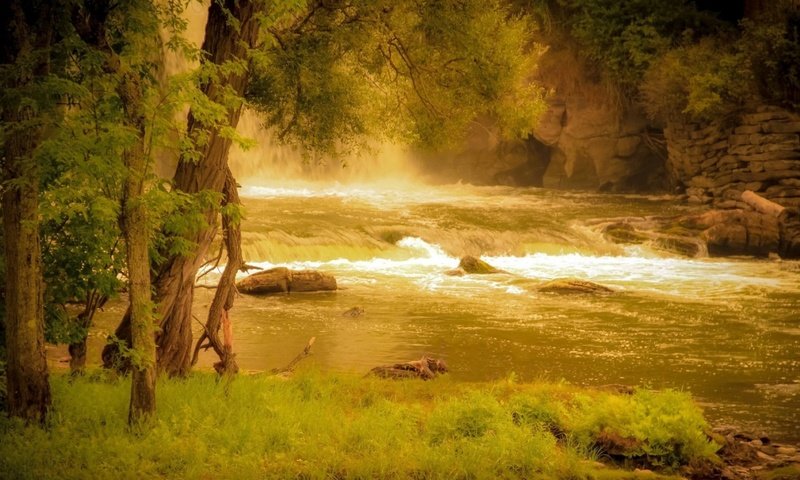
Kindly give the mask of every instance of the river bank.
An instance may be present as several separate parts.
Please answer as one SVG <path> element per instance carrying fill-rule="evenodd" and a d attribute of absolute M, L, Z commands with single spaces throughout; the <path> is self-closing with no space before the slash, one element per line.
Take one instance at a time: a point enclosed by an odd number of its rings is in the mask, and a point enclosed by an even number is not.
<path fill-rule="evenodd" d="M 716 453 L 722 445 L 716 443 L 699 409 L 687 394 L 674 391 L 637 390 L 632 394 L 576 387 L 563 383 L 517 383 L 513 376 L 493 383 L 454 382 L 445 376 L 434 381 L 391 381 L 347 375 L 323 374 L 310 367 L 287 379 L 261 375 L 242 375 L 229 382 L 207 373 L 196 373 L 187 379 L 159 381 L 159 411 L 152 429 L 133 435 L 126 427 L 128 381 L 97 372 L 78 378 L 53 374 L 54 408 L 46 429 L 25 426 L 4 418 L 0 422 L 0 477 L 13 478 L 513 478 L 656 478 L 693 475 L 701 467 L 721 472 Z"/>

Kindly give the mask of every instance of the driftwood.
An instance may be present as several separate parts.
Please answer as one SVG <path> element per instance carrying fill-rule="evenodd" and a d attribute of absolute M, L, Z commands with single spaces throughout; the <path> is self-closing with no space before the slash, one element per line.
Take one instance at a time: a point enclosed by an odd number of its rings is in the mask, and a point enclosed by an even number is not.
<path fill-rule="evenodd" d="M 332 275 L 312 270 L 293 271 L 283 266 L 255 273 L 241 280 L 237 284 L 238 291 L 245 294 L 252 294 L 256 295 L 263 294 L 323 291 L 337 290 L 336 280 Z"/>
<path fill-rule="evenodd" d="M 748 190 L 741 194 L 741 200 L 752 207 L 757 211 L 766 215 L 778 218 L 785 209 L 784 207 L 763 197 L 752 191 Z"/>
<path fill-rule="evenodd" d="M 291 373 L 299 362 L 311 355 L 311 349 L 316 339 L 315 337 L 311 337 L 303 350 L 284 367 L 279 369 L 272 369 L 270 373 L 274 375 L 285 375 Z"/>
<path fill-rule="evenodd" d="M 368 374 L 383 378 L 397 379 L 412 378 L 419 378 L 423 380 L 429 380 L 433 379 L 439 374 L 447 373 L 448 369 L 446 363 L 442 360 L 424 357 L 419 360 L 412 361 L 390 365 L 379 366 L 372 369 Z"/>

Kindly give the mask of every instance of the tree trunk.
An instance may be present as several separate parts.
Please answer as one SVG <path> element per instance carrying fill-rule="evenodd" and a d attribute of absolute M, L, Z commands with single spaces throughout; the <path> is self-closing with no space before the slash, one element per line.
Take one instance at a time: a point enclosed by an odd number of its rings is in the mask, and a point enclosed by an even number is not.
<path fill-rule="evenodd" d="M 39 171 L 34 154 L 43 134 L 43 127 L 37 124 L 35 111 L 29 106 L 17 103 L 10 105 L 2 105 L 2 122 L 8 133 L 0 157 L 2 180 L 13 182 L 4 186 L 2 196 L 5 259 L 6 263 L 5 292 L 6 311 L 7 395 L 9 414 L 33 421 L 44 421 L 51 403 L 44 337 L 43 287 L 38 215 Z M 31 55 L 34 50 L 50 48 L 52 18 L 49 6 L 25 4 L 17 0 L 7 3 L 0 8 L 2 39 L 0 63 L 10 64 L 33 61 L 34 66 L 0 88 L 14 88 L 31 85 L 37 77 L 47 75 L 49 67 L 46 54 L 34 60 Z"/>
<path fill-rule="evenodd" d="M 125 113 L 125 124 L 136 131 L 137 137 L 133 145 L 122 153 L 127 172 L 124 185 L 122 208 L 123 216 L 123 232 L 126 240 L 129 289 L 131 343 L 134 355 L 131 361 L 132 375 L 129 423 L 134 424 L 144 421 L 155 412 L 155 374 L 156 350 L 154 334 L 153 307 L 151 296 L 149 249 L 149 233 L 146 206 L 142 199 L 147 171 L 147 160 L 144 152 L 145 122 L 141 80 L 134 72 L 126 72 L 118 89 Z"/>
<path fill-rule="evenodd" d="M 70 370 L 72 375 L 82 375 L 85 370 L 87 349 L 87 338 L 85 337 L 74 343 L 70 343 L 68 347 L 68 351 L 70 355 L 70 362 L 69 360 Z"/>
<path fill-rule="evenodd" d="M 159 370 L 171 375 L 185 375 L 190 370 L 192 347 L 192 308 L 194 284 L 208 248 L 216 233 L 217 211 L 211 210 L 206 213 L 207 226 L 187 238 L 197 246 L 188 255 L 171 256 L 160 270 L 155 281 L 160 331 L 157 337 Z M 220 65 L 230 61 L 245 60 L 249 49 L 257 42 L 258 26 L 257 15 L 260 3 L 256 0 L 225 0 L 211 3 L 203 48 L 208 62 Z M 188 133 L 191 138 L 205 137 L 204 143 L 198 146 L 201 150 L 201 160 L 181 157 L 172 183 L 175 189 L 191 194 L 207 191 L 222 193 L 226 178 L 228 154 L 232 140 L 220 134 L 221 125 L 203 125 L 190 111 L 188 121 Z M 218 82 L 210 81 L 201 85 L 203 92 L 212 100 L 222 103 L 225 96 L 224 90 L 229 89 L 241 96 L 245 91 L 248 76 L 232 74 L 222 75 Z M 236 128 L 241 113 L 242 105 L 227 105 L 227 126 Z M 125 340 L 129 327 L 125 318 L 115 334 L 119 338 Z M 113 363 L 115 347 L 109 345 L 102 355 Z"/>
<path fill-rule="evenodd" d="M 6 344 L 7 364 L 6 369 L 8 406 L 10 415 L 36 421 L 44 421 L 51 402 L 45 351 L 42 270 L 38 228 L 38 169 L 28 157 L 36 140 L 31 136 L 20 133 L 7 140 L 4 153 L 8 168 L 16 173 L 10 177 L 19 182 L 14 188 L 6 188 L 2 200 L 6 269 Z"/>
<path fill-rule="evenodd" d="M 236 275 L 243 263 L 241 251 L 241 231 L 239 221 L 232 221 L 228 216 L 223 216 L 222 220 L 224 241 L 227 254 L 227 260 L 225 268 L 220 278 L 208 315 L 204 331 L 197 343 L 192 360 L 192 366 L 197 362 L 200 349 L 212 347 L 220 359 L 214 366 L 216 371 L 222 375 L 238 373 L 238 368 L 233 351 L 233 339 L 229 311 L 233 307 L 234 297 L 236 293 L 235 280 Z M 227 169 L 223 206 L 240 204 L 236 182 L 231 172 Z M 223 338 L 221 342 L 219 336 L 220 326 L 223 331 Z M 207 347 L 202 343 L 207 340 Z"/>

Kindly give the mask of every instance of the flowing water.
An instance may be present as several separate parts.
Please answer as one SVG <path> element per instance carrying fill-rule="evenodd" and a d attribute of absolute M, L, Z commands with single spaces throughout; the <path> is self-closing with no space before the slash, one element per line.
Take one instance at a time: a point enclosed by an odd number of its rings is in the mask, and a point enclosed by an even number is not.
<path fill-rule="evenodd" d="M 621 216 L 668 215 L 690 211 L 670 198 L 557 192 L 538 189 L 460 186 L 393 189 L 302 185 L 295 188 L 244 187 L 242 194 L 247 213 L 242 230 L 245 261 L 265 268 L 280 265 L 317 269 L 335 274 L 341 290 L 334 292 L 238 298 L 233 314 L 237 358 L 243 369 L 264 370 L 284 365 L 315 336 L 314 359 L 325 370 L 364 372 L 377 365 L 431 356 L 445 359 L 455 379 L 470 381 L 498 379 L 513 373 L 522 380 L 564 380 L 581 385 L 625 384 L 688 390 L 698 398 L 711 421 L 764 430 L 783 441 L 800 441 L 800 269 L 797 263 L 749 259 L 687 259 L 653 251 L 644 246 L 624 247 L 606 242 L 592 225 L 592 219 Z M 617 293 L 601 296 L 544 294 L 535 290 L 542 282 L 559 277 L 578 277 L 613 287 Z M 444 275 L 465 254 L 477 255 L 509 274 L 455 277 Z M 214 290 L 199 289 L 195 306 L 197 317 L 204 318 Z M 354 318 L 342 314 L 356 305 L 366 313 Z M 215 360 L 209 354 L 200 360 L 207 367 Z"/>

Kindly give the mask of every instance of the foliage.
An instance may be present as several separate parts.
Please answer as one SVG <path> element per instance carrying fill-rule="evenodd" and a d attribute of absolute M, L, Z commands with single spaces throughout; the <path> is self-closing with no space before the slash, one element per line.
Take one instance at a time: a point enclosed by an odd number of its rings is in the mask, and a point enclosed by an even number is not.
<path fill-rule="evenodd" d="M 3 234 L 3 223 L 0 217 L 0 360 L 5 360 L 5 307 L 5 280 L 6 276 L 5 267 L 5 256 Z"/>
<path fill-rule="evenodd" d="M 430 146 L 458 142 L 467 125 L 480 114 L 490 114 L 510 137 L 528 133 L 543 107 L 543 92 L 528 81 L 534 67 L 536 49 L 528 44 L 527 31 L 529 24 L 527 18 L 511 14 L 498 0 L 450 2 L 376 1 L 361 0 L 354 2 L 311 2 L 305 10 L 282 18 L 269 30 L 271 37 L 254 56 L 251 84 L 247 97 L 265 117 L 267 125 L 276 129 L 281 139 L 302 145 L 313 153 L 334 154 L 356 149 L 368 139 L 400 138 L 417 144 Z"/>
<path fill-rule="evenodd" d="M 629 396 L 582 390 L 562 384 L 463 384 L 443 378 L 435 382 L 397 381 L 323 374 L 310 370 L 287 380 L 273 377 L 247 376 L 221 382 L 211 374 L 196 374 L 186 379 L 160 381 L 160 408 L 153 429 L 133 436 L 127 428 L 124 415 L 128 401 L 128 380 L 91 376 L 72 380 L 60 375 L 53 376 L 54 411 L 47 431 L 0 418 L 0 470 L 19 478 L 100 478 L 133 471 L 139 478 L 350 478 L 582 478 L 614 477 L 615 469 L 606 468 L 604 473 L 595 469 L 593 447 L 597 432 L 605 428 L 646 440 L 651 453 L 683 464 L 713 456 L 714 445 L 704 441 L 702 416 L 687 395 L 674 392 L 642 392 Z M 563 442 L 545 423 L 557 422 L 570 436 Z M 634 472 L 624 472 L 620 478 L 638 478 Z"/>
<path fill-rule="evenodd" d="M 655 119 L 668 120 L 687 118 L 694 120 L 709 120 L 726 115 L 752 97 L 752 74 L 745 66 L 745 57 L 736 48 L 736 42 L 710 37 L 678 48 L 667 53 L 653 65 L 647 73 L 641 86 L 644 107 L 650 117 Z"/>
<path fill-rule="evenodd" d="M 541 0 L 535 3 L 538 12 L 546 12 L 551 18 L 540 14 L 539 18 L 547 19 L 543 26 L 557 24 L 563 30 L 570 42 L 577 44 L 577 49 L 599 77 L 612 85 L 630 99 L 635 99 L 639 84 L 651 63 L 686 38 L 714 33 L 722 28 L 722 24 L 709 15 L 698 11 L 690 1 L 654 0 L 627 0 L 612 2 L 605 0 Z"/>
<path fill-rule="evenodd" d="M 741 31 L 735 34 L 708 37 L 696 42 L 687 41 L 682 45 L 668 52 L 652 64 L 641 86 L 645 109 L 652 118 L 666 120 L 685 118 L 696 121 L 717 119 L 741 108 L 748 103 L 758 101 L 776 104 L 796 109 L 800 104 L 800 13 L 796 8 L 777 14 L 770 14 L 757 19 L 743 21 Z"/>
<path fill-rule="evenodd" d="M 743 33 L 739 45 L 740 52 L 746 58 L 747 64 L 755 79 L 757 92 L 768 102 L 784 106 L 800 112 L 800 8 L 795 6 L 780 10 L 756 21 L 746 20 L 743 24 Z"/>

